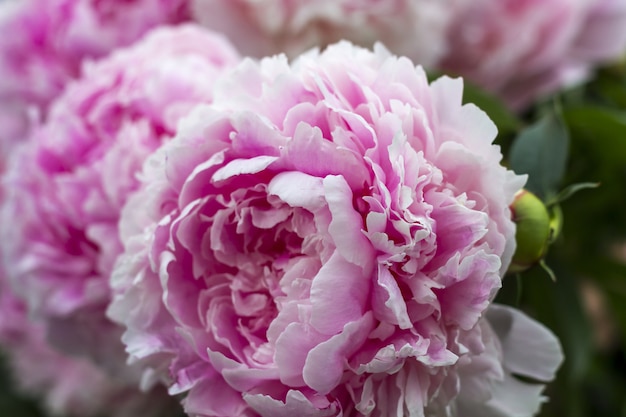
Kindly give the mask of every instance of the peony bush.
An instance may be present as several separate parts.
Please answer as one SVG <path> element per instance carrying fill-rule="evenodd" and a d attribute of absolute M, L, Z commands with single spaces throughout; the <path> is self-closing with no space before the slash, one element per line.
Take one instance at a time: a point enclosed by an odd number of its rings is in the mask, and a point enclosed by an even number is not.
<path fill-rule="evenodd" d="M 126 366 L 126 355 L 119 339 L 123 330 L 105 317 L 105 310 L 110 299 L 109 277 L 117 254 L 122 251 L 117 225 L 122 205 L 139 184 L 135 176 L 145 157 L 172 137 L 179 118 L 197 103 L 209 103 L 213 98 L 213 83 L 223 70 L 239 61 L 239 55 L 223 37 L 194 26 L 158 29 L 134 46 L 117 51 L 108 58 L 85 66 L 82 78 L 70 84 L 62 95 L 53 103 L 47 120 L 36 127 L 31 138 L 13 155 L 5 175 L 0 227 L 4 279 L 25 311 L 51 346 L 63 355 L 87 359 L 116 384 L 136 390 L 139 376 L 136 368 Z M 152 401 L 169 401 L 161 395 Z M 30 378 L 27 371 L 17 377 Z"/>
<path fill-rule="evenodd" d="M 198 106 L 182 120 L 176 136 L 148 158 L 141 174 L 141 189 L 130 197 L 121 214 L 120 232 L 124 249 L 112 273 L 113 299 L 107 315 L 126 328 L 123 338 L 131 362 L 144 369 L 144 384 L 162 381 L 173 395 L 185 394 L 184 409 L 190 416 L 443 416 L 532 415 L 540 407 L 543 385 L 524 383 L 513 375 L 523 375 L 540 382 L 550 381 L 562 359 L 559 343 L 548 330 L 515 310 L 490 305 L 516 248 L 509 205 L 526 180 L 501 166 L 501 150 L 493 144 L 497 129 L 483 112 L 471 104 L 462 104 L 463 81 L 444 77 L 429 84 L 423 69 L 405 58 L 398 58 L 379 45 L 372 52 L 342 41 L 320 52 L 310 51 L 290 65 L 284 56 L 242 62 L 217 82 L 213 104 Z"/>

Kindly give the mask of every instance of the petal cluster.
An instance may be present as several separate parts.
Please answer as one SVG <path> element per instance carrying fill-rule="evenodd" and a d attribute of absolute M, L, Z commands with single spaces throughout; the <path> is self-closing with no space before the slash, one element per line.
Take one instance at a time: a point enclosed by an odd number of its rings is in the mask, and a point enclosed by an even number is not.
<path fill-rule="evenodd" d="M 157 29 L 135 46 L 117 51 L 107 59 L 86 65 L 82 78 L 70 84 L 62 95 L 53 103 L 47 120 L 35 128 L 31 137 L 14 156 L 4 178 L 4 197 L 0 227 L 4 277 L 30 316 L 39 322 L 54 348 L 69 355 L 87 357 L 108 373 L 136 386 L 138 377 L 135 369 L 126 365 L 126 356 L 120 343 L 121 329 L 105 317 L 105 309 L 110 299 L 109 278 L 116 255 L 122 251 L 117 225 L 121 209 L 129 195 L 137 188 L 137 174 L 146 156 L 172 137 L 179 118 L 197 103 L 209 103 L 213 97 L 213 83 L 223 70 L 239 61 L 238 53 L 220 36 L 193 26 Z"/>
<path fill-rule="evenodd" d="M 320 52 L 311 51 L 290 64 L 284 56 L 243 62 L 218 81 L 213 105 L 196 107 L 182 122 L 175 138 L 154 153 L 143 166 L 141 189 L 128 200 L 119 225 L 125 250 L 113 272 L 114 299 L 107 314 L 127 328 L 123 340 L 132 359 L 146 369 L 144 382 L 157 378 L 169 385 L 171 394 L 185 393 L 185 411 L 192 416 L 457 416 L 454 406 L 487 412 L 487 400 L 497 401 L 495 387 L 511 377 L 502 348 L 510 328 L 491 326 L 484 316 L 514 252 L 514 227 L 508 205 L 526 180 L 501 166 L 501 150 L 493 144 L 496 128 L 484 113 L 471 104 L 462 105 L 462 80 L 443 78 L 429 84 L 423 69 L 377 45 L 373 52 L 342 41 Z M 548 333 L 546 346 L 537 348 L 537 355 L 546 355 L 552 373 L 561 359 L 557 341 Z M 479 390 L 485 401 L 472 403 L 471 389 Z M 538 390 L 528 407 L 539 406 Z M 534 323 L 526 334 L 542 333 Z"/>

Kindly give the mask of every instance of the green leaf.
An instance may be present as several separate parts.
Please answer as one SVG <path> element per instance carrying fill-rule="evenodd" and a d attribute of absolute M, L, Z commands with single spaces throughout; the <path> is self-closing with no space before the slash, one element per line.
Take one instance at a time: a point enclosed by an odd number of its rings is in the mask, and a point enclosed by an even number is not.
<path fill-rule="evenodd" d="M 529 178 L 525 187 L 543 200 L 557 193 L 560 182 L 565 172 L 569 148 L 569 136 L 566 126 L 556 112 L 550 112 L 536 123 L 523 130 L 515 140 L 511 148 L 510 159 L 511 168 L 519 174 L 528 174 Z"/>
<path fill-rule="evenodd" d="M 557 195 L 546 202 L 546 206 L 550 206 L 562 203 L 578 192 L 585 189 L 590 189 L 599 187 L 601 183 L 591 182 L 585 182 L 583 183 L 578 183 L 572 184 L 568 186 L 564 189 L 560 191 Z"/>

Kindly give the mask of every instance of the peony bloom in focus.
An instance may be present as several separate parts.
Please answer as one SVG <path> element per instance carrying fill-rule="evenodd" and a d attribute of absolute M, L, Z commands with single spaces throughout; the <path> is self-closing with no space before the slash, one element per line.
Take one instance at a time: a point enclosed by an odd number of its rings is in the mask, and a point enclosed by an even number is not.
<path fill-rule="evenodd" d="M 192 26 L 156 29 L 137 45 L 117 51 L 107 59 L 86 66 L 83 78 L 70 84 L 65 92 L 53 104 L 47 121 L 36 128 L 32 136 L 10 162 L 4 181 L 6 198 L 3 203 L 0 233 L 3 237 L 0 246 L 5 265 L 4 272 L 16 295 L 24 304 L 29 314 L 41 323 L 51 344 L 65 354 L 90 358 L 102 369 L 136 388 L 138 374 L 126 365 L 126 356 L 120 341 L 121 329 L 105 317 L 105 310 L 110 298 L 109 278 L 116 256 L 122 251 L 117 225 L 121 209 L 129 194 L 137 188 L 136 174 L 147 155 L 173 136 L 179 118 L 197 104 L 212 101 L 214 81 L 225 68 L 239 62 L 239 55 L 222 37 Z"/>
<path fill-rule="evenodd" d="M 79 77 L 84 61 L 102 57 L 116 48 L 129 45 L 136 41 L 152 28 L 163 25 L 179 23 L 188 19 L 187 0 L 8 0 L 0 3 L 0 92 L 0 150 L 5 156 L 14 143 L 24 140 L 30 124 L 47 113 L 49 104 L 61 93 L 67 83 Z M 10 124 L 4 123 L 6 112 L 11 112 Z"/>
<path fill-rule="evenodd" d="M 538 98 L 587 79 L 595 66 L 620 58 L 626 51 L 626 0 L 476 0 L 462 3 L 456 10 L 456 16 L 449 27 L 447 52 L 438 65 L 443 70 L 461 75 L 503 98 L 513 108 L 520 109 Z"/>
<path fill-rule="evenodd" d="M 127 328 L 123 338 L 132 361 L 146 369 L 144 382 L 156 377 L 168 383 L 171 394 L 185 394 L 184 407 L 190 416 L 290 417 L 295 416 L 442 416 L 531 415 L 540 406 L 542 385 L 525 384 L 512 377 L 512 372 L 547 382 L 562 359 L 558 342 L 546 329 L 517 312 L 497 307 L 485 314 L 514 252 L 514 226 L 508 206 L 525 179 L 502 167 L 500 149 L 492 144 L 497 129 L 485 114 L 472 104 L 462 105 L 462 80 L 442 78 L 429 85 L 424 71 L 407 59 L 394 57 L 379 45 L 372 52 L 345 42 L 329 46 L 323 53 L 309 52 L 290 65 L 284 56 L 243 62 L 218 81 L 213 105 L 198 107 L 182 121 L 177 136 L 149 157 L 141 174 L 142 188 L 128 200 L 119 225 L 125 249 L 111 277 L 115 295 L 107 314 Z M 524 404 L 513 404 L 508 397 L 517 398 Z"/>
<path fill-rule="evenodd" d="M 345 38 L 364 46 L 371 46 L 378 41 L 383 42 L 397 54 L 407 55 L 423 65 L 430 65 L 444 52 L 446 26 L 452 15 L 450 5 L 438 0 L 391 0 L 385 1 L 368 0 L 190 0 L 193 18 L 210 28 L 226 34 L 244 54 L 259 57 L 284 52 L 293 57 L 313 46 L 324 46 Z M 448 0 L 456 3 L 460 0 Z"/>

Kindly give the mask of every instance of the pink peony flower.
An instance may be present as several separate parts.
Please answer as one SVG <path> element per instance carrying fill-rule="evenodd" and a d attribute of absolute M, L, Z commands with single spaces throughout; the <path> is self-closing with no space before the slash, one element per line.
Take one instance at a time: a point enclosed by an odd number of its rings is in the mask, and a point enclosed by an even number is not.
<path fill-rule="evenodd" d="M 461 3 L 448 33 L 449 50 L 438 65 L 445 70 L 460 74 L 501 97 L 513 108 L 522 108 L 537 98 L 562 88 L 585 80 L 590 74 L 594 66 L 620 58 L 626 51 L 626 0 L 478 0 Z"/>
<path fill-rule="evenodd" d="M 126 357 L 120 342 L 121 329 L 105 317 L 105 310 L 110 298 L 109 277 L 117 254 L 122 251 L 117 229 L 121 209 L 129 194 L 137 188 L 136 174 L 145 157 L 173 135 L 178 119 L 196 104 L 212 101 L 214 81 L 223 70 L 239 61 L 238 53 L 221 37 L 192 26 L 157 29 L 138 44 L 126 49 L 121 49 L 105 60 L 86 66 L 83 78 L 71 84 L 52 106 L 48 120 L 37 128 L 30 139 L 11 162 L 5 177 L 6 194 L 2 212 L 0 249 L 5 260 L 5 272 L 16 294 L 31 314 L 43 323 L 50 342 L 59 350 L 71 355 L 88 357 L 115 376 L 136 381 L 137 373 L 125 365 Z"/>
<path fill-rule="evenodd" d="M 187 0 L 9 0 L 0 3 L 0 90 L 0 110 L 4 113 L 8 107 L 14 114 L 13 118 L 22 121 L 18 129 L 14 121 L 10 126 L 0 122 L 0 147 L 4 152 L 0 158 L 4 158 L 10 146 L 23 140 L 28 134 L 29 126 L 47 113 L 50 102 L 59 95 L 68 82 L 79 77 L 84 61 L 102 57 L 116 48 L 129 45 L 137 40 L 153 27 L 178 23 L 188 19 Z"/>
<path fill-rule="evenodd" d="M 176 415 L 177 403 L 163 398 L 166 394 L 160 386 L 149 395 L 139 392 L 137 387 L 111 378 L 87 360 L 63 355 L 49 345 L 45 336 L 45 327 L 28 319 L 24 303 L 12 293 L 10 289 L 0 283 L 0 344 L 4 353 L 8 356 L 13 378 L 21 392 L 43 399 L 45 410 L 54 415 L 84 417 L 88 416 L 133 417 L 139 416 Z"/>
<path fill-rule="evenodd" d="M 258 62 L 246 60 L 218 82 L 213 105 L 197 107 L 181 124 L 176 137 L 153 154 L 143 167 L 141 189 L 128 200 L 119 225 L 125 249 L 111 277 L 115 295 L 107 314 L 127 328 L 123 338 L 132 361 L 146 368 L 146 379 L 161 378 L 174 394 L 186 393 L 185 410 L 192 416 L 389 416 L 460 415 L 453 410 L 503 411 L 513 416 L 513 405 L 499 395 L 518 396 L 525 411 L 538 408 L 540 388 L 516 381 L 510 372 L 549 380 L 561 358 L 558 342 L 547 330 L 512 311 L 493 310 L 494 324 L 481 318 L 497 290 L 514 250 L 514 226 L 508 206 L 525 180 L 500 165 L 501 151 L 492 144 L 497 129 L 483 112 L 471 104 L 462 105 L 462 80 L 442 78 L 429 85 L 424 71 L 405 58 L 396 58 L 379 46 L 372 52 L 341 42 L 320 53 L 312 50 L 290 66 L 283 55 Z M 516 351 L 518 340 L 533 350 Z"/>
<path fill-rule="evenodd" d="M 293 57 L 313 46 L 323 46 L 344 39 L 366 46 L 371 46 L 377 41 L 382 41 L 396 53 L 409 56 L 424 66 L 431 64 L 443 53 L 445 46 L 445 30 L 452 13 L 450 5 L 438 0 L 418 0 L 414 1 L 398 0 L 381 1 L 373 0 L 191 0 L 192 17 L 205 25 L 226 34 L 244 54 L 259 57 L 284 51 Z"/>

